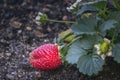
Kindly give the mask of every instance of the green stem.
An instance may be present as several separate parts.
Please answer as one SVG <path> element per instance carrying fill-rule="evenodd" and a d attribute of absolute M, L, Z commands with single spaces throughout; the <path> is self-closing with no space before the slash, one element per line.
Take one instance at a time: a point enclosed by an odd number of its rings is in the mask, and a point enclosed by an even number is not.
<path fill-rule="evenodd" d="M 81 38 L 83 36 L 80 36 L 74 39 L 68 44 L 67 43 L 67 47 L 68 47 L 72 44 L 77 40 Z"/>
<path fill-rule="evenodd" d="M 107 10 L 107 4 L 104 5 L 106 6 L 102 9 L 99 9 L 99 13 L 98 14 L 105 19 L 106 19 L 107 15 L 106 16 Z"/>
<path fill-rule="evenodd" d="M 96 34 L 100 36 L 100 37 L 104 39 L 104 37 L 100 32 L 96 32 Z"/>
<path fill-rule="evenodd" d="M 68 21 L 56 20 L 47 19 L 47 21 L 54 22 L 65 23 L 73 23 L 73 24 L 77 22 L 73 21 Z"/>
<path fill-rule="evenodd" d="M 114 32 L 111 42 L 111 46 L 113 46 L 115 38 L 117 31 L 115 28 Z"/>

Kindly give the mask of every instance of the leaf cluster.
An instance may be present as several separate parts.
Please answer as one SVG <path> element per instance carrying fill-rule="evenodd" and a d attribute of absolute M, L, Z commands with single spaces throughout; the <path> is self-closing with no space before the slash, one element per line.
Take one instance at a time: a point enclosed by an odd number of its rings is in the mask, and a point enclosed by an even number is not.
<path fill-rule="evenodd" d="M 105 58 L 106 57 L 108 53 L 112 53 L 111 55 L 114 59 L 116 61 L 119 63 L 120 63 L 120 3 L 116 1 L 118 0 L 113 0 L 112 4 L 114 7 L 114 11 L 108 7 L 106 6 L 110 3 L 105 0 L 96 0 L 96 1 L 84 3 L 79 4 L 79 7 L 77 11 L 73 13 L 76 15 L 76 23 L 72 25 L 71 30 L 69 33 L 73 35 L 64 35 L 62 34 L 67 34 L 65 33 L 61 34 L 64 36 L 58 38 L 60 39 L 58 42 L 59 45 L 64 45 L 61 49 L 61 53 L 64 53 L 64 60 L 71 64 L 76 64 L 76 66 L 79 70 L 81 72 L 90 76 L 96 74 L 103 69 L 103 65 L 105 64 L 105 60 L 104 60 L 102 55 L 104 54 Z M 105 45 L 101 46 L 103 51 L 99 50 L 94 46 L 97 44 L 103 45 L 101 44 L 106 41 L 103 39 L 108 39 L 109 41 L 109 45 Z M 64 42 L 64 40 L 66 40 L 69 42 Z M 73 36 L 74 34 L 74 38 Z M 70 38 L 67 38 L 68 37 Z"/>

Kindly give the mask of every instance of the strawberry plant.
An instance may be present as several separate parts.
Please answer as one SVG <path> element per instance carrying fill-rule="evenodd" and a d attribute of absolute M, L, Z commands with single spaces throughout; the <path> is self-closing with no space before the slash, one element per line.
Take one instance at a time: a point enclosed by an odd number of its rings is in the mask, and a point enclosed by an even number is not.
<path fill-rule="evenodd" d="M 114 58 L 114 60 L 120 63 L 120 21 L 120 2 L 116 0 L 111 0 L 113 1 L 109 2 L 106 0 L 97 0 L 85 3 L 81 2 L 81 0 L 77 0 L 74 4 L 69 7 L 66 8 L 75 15 L 76 21 L 65 21 L 51 20 L 47 17 L 43 20 L 45 21 L 44 23 L 48 21 L 59 22 L 72 23 L 71 28 L 68 30 L 59 34 L 58 38 L 55 39 L 55 43 L 57 43 L 58 44 L 60 48 L 59 49 L 60 54 L 63 61 L 63 62 L 67 62 L 66 61 L 70 64 L 75 64 L 79 71 L 80 72 L 89 76 L 99 74 L 97 73 L 103 69 L 103 65 L 105 65 L 105 60 L 106 56 L 110 56 Z M 40 66 L 39 64 L 38 68 Z"/>

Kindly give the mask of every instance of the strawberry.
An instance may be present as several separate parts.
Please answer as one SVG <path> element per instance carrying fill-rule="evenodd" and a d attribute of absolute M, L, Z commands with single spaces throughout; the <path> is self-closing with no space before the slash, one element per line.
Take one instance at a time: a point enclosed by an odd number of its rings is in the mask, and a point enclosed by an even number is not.
<path fill-rule="evenodd" d="M 62 60 L 59 55 L 59 53 L 58 46 L 53 44 L 45 44 L 41 46 L 34 50 L 30 53 L 30 62 L 34 68 L 36 68 L 44 70 L 49 70 L 54 69 L 58 67 L 62 64 Z"/>

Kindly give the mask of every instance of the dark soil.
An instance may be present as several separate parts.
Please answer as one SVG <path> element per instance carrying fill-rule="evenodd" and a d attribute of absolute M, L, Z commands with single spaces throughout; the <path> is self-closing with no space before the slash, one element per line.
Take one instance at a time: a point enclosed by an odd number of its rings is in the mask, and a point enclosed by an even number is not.
<path fill-rule="evenodd" d="M 70 25 L 61 23 L 62 24 L 56 23 L 54 23 L 50 22 L 44 25 L 40 26 L 36 25 L 34 21 L 35 17 L 39 11 L 46 13 L 51 19 L 56 19 L 60 20 L 65 18 L 63 17 L 67 17 L 68 20 L 72 20 L 75 18 L 70 16 L 72 15 L 66 11 L 66 7 L 69 5 L 64 1 L 71 1 L 69 0 L 0 0 L 0 80 L 120 80 L 120 64 L 115 63 L 112 58 L 107 58 L 106 60 L 107 62 L 105 67 L 104 65 L 104 70 L 100 72 L 97 76 L 92 76 L 90 77 L 82 74 L 77 70 L 75 66 L 70 65 L 66 67 L 65 66 L 61 66 L 61 67 L 55 70 L 51 71 L 43 71 L 35 69 L 30 65 L 29 60 L 29 54 L 32 50 L 41 45 L 45 43 L 53 43 L 53 39 L 57 36 L 58 33 L 70 27 Z"/>

